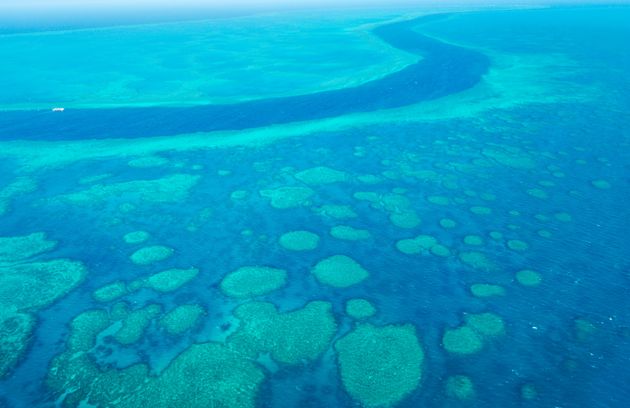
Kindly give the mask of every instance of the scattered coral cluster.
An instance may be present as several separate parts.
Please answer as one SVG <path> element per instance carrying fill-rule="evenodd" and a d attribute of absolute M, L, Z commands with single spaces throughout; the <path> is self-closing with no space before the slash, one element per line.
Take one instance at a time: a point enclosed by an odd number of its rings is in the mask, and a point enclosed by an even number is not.
<path fill-rule="evenodd" d="M 46 307 L 67 294 L 84 280 L 87 270 L 81 262 L 62 258 L 58 259 L 39 260 L 40 255 L 51 251 L 57 246 L 57 242 L 49 239 L 41 232 L 22 236 L 0 237 L 0 378 L 5 377 L 13 368 L 24 354 L 29 345 L 32 334 L 35 329 L 37 311 Z"/>
<path fill-rule="evenodd" d="M 518 291 L 534 291 L 546 287 L 547 274 L 527 268 L 527 255 L 537 248 L 526 236 L 531 222 L 538 237 L 551 240 L 559 225 L 573 222 L 572 214 L 559 210 L 531 214 L 519 207 L 501 215 L 507 220 L 505 227 L 487 226 L 500 213 L 496 194 L 466 187 L 466 176 L 488 179 L 492 170 L 527 172 L 537 168 L 541 159 L 533 151 L 500 143 L 487 143 L 479 150 L 437 142 L 431 147 L 441 149 L 451 159 L 431 168 L 419 153 L 389 154 L 378 163 L 383 170 L 377 175 L 320 165 L 299 169 L 288 167 L 274 173 L 269 162 L 254 163 L 260 174 L 270 173 L 254 186 L 234 185 L 224 196 L 226 203 L 240 211 L 259 204 L 273 212 L 282 228 L 274 234 L 247 228 L 240 235 L 255 254 L 273 253 L 296 263 L 248 261 L 207 281 L 198 267 L 164 268 L 163 262 L 178 261 L 179 247 L 152 243 L 158 231 L 130 230 L 121 233 L 127 263 L 143 273 L 130 279 L 120 278 L 92 290 L 92 308 L 73 318 L 64 351 L 52 361 L 46 383 L 67 406 L 176 406 L 183 400 L 187 406 L 253 407 L 269 371 L 260 359 L 270 359 L 281 367 L 313 365 L 325 356 L 335 361 L 343 388 L 352 399 L 364 407 L 391 407 L 418 391 L 432 362 L 426 361 L 420 326 L 388 320 L 379 299 L 360 291 L 385 274 L 343 248 L 363 245 L 380 251 L 385 234 L 375 230 L 366 214 L 384 219 L 395 238 L 384 243 L 392 256 L 417 264 L 434 263 L 462 279 L 465 296 L 484 313 L 464 312 L 460 325 L 446 324 L 440 328 L 443 358 L 457 361 L 493 346 L 510 328 L 491 306 Z M 24 353 L 36 327 L 37 313 L 82 283 L 87 271 L 81 262 L 65 259 L 42 259 L 58 245 L 41 232 L 0 239 L 0 378 L 10 372 Z M 204 180 L 192 171 L 204 168 L 191 166 L 191 174 L 179 173 L 159 178 L 109 182 L 111 172 L 80 179 L 80 191 L 60 193 L 48 202 L 85 208 L 99 208 L 114 200 L 121 215 L 132 212 L 136 205 L 178 204 L 187 200 Z M 145 361 L 121 368 L 101 365 L 93 355 L 103 337 L 131 350 L 151 332 L 156 332 L 173 342 L 183 339 L 182 350 L 158 373 Z M 228 303 L 231 326 L 223 341 L 197 341 L 191 333 L 224 311 L 216 311 L 185 297 L 177 290 L 194 282 Z M 477 378 L 458 370 L 440 379 L 445 398 L 462 401 L 474 400 L 479 393 Z M 292 294 L 292 281 L 297 277 L 308 284 L 340 295 L 341 299 L 301 299 L 290 307 L 268 301 L 277 295 Z M 565 176 L 561 169 L 550 165 L 538 185 L 518 188 L 527 200 L 553 201 L 555 180 Z M 7 211 L 11 200 L 36 188 L 33 179 L 22 178 L 0 190 L 0 215 Z M 126 162 L 130 169 L 166 168 L 176 165 L 160 156 L 141 156 Z M 585 318 L 573 321 L 574 337 L 584 343 L 597 333 L 597 328 Z M 185 225 L 187 233 L 197 233 L 214 212 L 213 201 Z M 300 211 L 297 220 L 310 217 L 320 221 L 322 226 L 285 224 L 284 214 Z M 539 391 L 533 383 L 523 383 L 518 390 L 523 400 L 536 400 Z M 354 146 L 354 155 L 359 160 L 379 150 L 375 141 L 370 147 Z M 604 179 L 589 180 L 589 188 L 605 191 L 615 187 Z M 342 187 L 345 194 L 336 203 L 321 192 Z M 213 171 L 214 176 L 229 180 L 237 171 L 222 169 Z M 519 267 L 504 271 L 503 259 L 515 260 Z M 406 187 L 381 188 L 385 181 L 399 181 Z M 126 299 L 147 293 L 150 298 L 137 304 Z M 177 299 L 167 307 L 160 300 L 161 296 Z M 466 160 L 456 159 L 464 151 Z"/>

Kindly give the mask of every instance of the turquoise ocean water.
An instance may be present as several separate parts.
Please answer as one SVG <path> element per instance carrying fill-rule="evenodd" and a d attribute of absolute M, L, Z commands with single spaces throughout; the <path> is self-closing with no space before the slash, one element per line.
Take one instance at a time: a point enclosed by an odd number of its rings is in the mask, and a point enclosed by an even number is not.
<path fill-rule="evenodd" d="M 627 407 L 630 402 L 630 239 L 630 114 L 630 7 L 603 6 L 499 10 L 389 10 L 267 13 L 208 20 L 122 25 L 115 22 L 76 29 L 5 29 L 0 35 L 0 286 L 0 407 L 513 407 Z"/>

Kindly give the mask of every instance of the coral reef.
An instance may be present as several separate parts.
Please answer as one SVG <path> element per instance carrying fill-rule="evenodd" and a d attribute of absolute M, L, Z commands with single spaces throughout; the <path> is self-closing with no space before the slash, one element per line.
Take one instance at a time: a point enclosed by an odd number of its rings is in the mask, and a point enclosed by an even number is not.
<path fill-rule="evenodd" d="M 87 270 L 81 262 L 65 259 L 58 259 L 36 262 L 28 262 L 31 257 L 52 250 L 56 245 L 56 241 L 47 240 L 44 233 L 34 233 L 26 236 L 0 237 L 0 379 L 6 376 L 20 360 L 27 348 L 36 323 L 34 313 L 48 306 L 74 289 L 84 280 Z"/>
<path fill-rule="evenodd" d="M 487 312 L 478 314 L 467 314 L 464 316 L 465 324 L 453 329 L 449 329 L 445 330 L 442 340 L 442 345 L 449 353 L 463 355 L 473 354 L 479 352 L 483 348 L 485 340 L 504 334 L 505 330 L 505 325 L 501 317 L 493 313 Z"/>
<path fill-rule="evenodd" d="M 418 254 L 422 252 L 423 250 L 426 251 L 430 250 L 433 246 L 438 245 L 437 239 L 432 236 L 426 235 L 420 235 L 415 238 L 409 239 L 405 239 L 401 240 L 396 243 L 396 248 L 401 252 L 408 255 Z"/>
<path fill-rule="evenodd" d="M 294 176 L 296 179 L 306 184 L 313 185 L 317 185 L 328 184 L 346 181 L 348 180 L 348 176 L 345 172 L 322 166 L 318 166 L 298 172 Z"/>
<path fill-rule="evenodd" d="M 297 251 L 307 251 L 315 249 L 319 245 L 320 237 L 316 234 L 312 232 L 303 230 L 299 230 L 297 231 L 292 231 L 285 233 L 280 237 L 279 242 L 282 247 L 288 250 Z"/>
<path fill-rule="evenodd" d="M 173 292 L 189 282 L 199 274 L 199 269 L 192 267 L 187 269 L 177 268 L 173 268 L 162 271 L 152 275 L 139 281 L 135 281 L 129 285 L 133 288 L 138 285 L 145 287 L 164 293 L 169 292 Z"/>
<path fill-rule="evenodd" d="M 199 181 L 200 176 L 187 174 L 174 174 L 163 178 L 146 180 L 135 180 L 111 184 L 97 184 L 85 190 L 56 197 L 57 200 L 70 204 L 83 205 L 91 205 L 106 201 L 114 197 L 124 195 L 136 195 L 139 201 L 150 203 L 175 203 L 183 201 L 188 197 L 191 190 Z"/>
<path fill-rule="evenodd" d="M 183 304 L 185 305 L 180 305 L 163 316 L 160 320 L 159 324 L 170 334 L 175 335 L 179 335 L 191 329 L 196 326 L 202 316 L 206 314 L 205 310 L 202 306 L 195 304 Z"/>
<path fill-rule="evenodd" d="M 125 242 L 129 244 L 138 244 L 142 243 L 146 241 L 150 238 L 150 234 L 148 232 L 144 231 L 135 231 L 125 234 L 123 237 L 124 242 Z"/>
<path fill-rule="evenodd" d="M 479 284 L 473 284 L 470 288 L 471 292 L 475 297 L 484 298 L 499 296 L 504 296 L 506 292 L 504 288 L 498 285 L 478 283 Z"/>
<path fill-rule="evenodd" d="M 337 239 L 343 240 L 354 241 L 369 239 L 371 236 L 370 232 L 364 229 L 358 229 L 350 226 L 344 225 L 336 225 L 331 228 L 330 233 L 331 236 Z"/>
<path fill-rule="evenodd" d="M 127 293 L 127 288 L 125 283 L 121 281 L 117 281 L 110 284 L 108 284 L 98 289 L 93 292 L 92 296 L 96 301 L 101 302 L 109 302 L 119 298 L 123 296 Z"/>
<path fill-rule="evenodd" d="M 144 247 L 135 251 L 130 257 L 131 261 L 135 264 L 140 265 L 149 265 L 166 259 L 173 255 L 174 251 L 172 248 L 161 245 L 150 246 Z"/>
<path fill-rule="evenodd" d="M 47 239 L 45 233 L 41 232 L 38 232 L 23 236 L 0 237 L 0 263 L 10 263 L 24 260 L 39 254 L 50 251 L 56 247 L 57 243 L 58 242 Z"/>
<path fill-rule="evenodd" d="M 228 274 L 220 283 L 220 288 L 225 295 L 236 298 L 246 298 L 264 295 L 280 288 L 286 284 L 287 280 L 287 274 L 286 270 L 264 266 L 243 266 Z"/>
<path fill-rule="evenodd" d="M 423 369 L 424 354 L 416 333 L 415 327 L 411 325 L 377 327 L 369 324 L 360 324 L 352 331 L 340 339 L 335 344 L 341 377 L 344 387 L 350 395 L 364 406 L 369 407 L 382 407 L 393 406 L 417 388 L 422 377 Z"/>
<path fill-rule="evenodd" d="M 261 190 L 260 195 L 265 198 L 269 198 L 271 206 L 277 209 L 286 209 L 310 205 L 310 198 L 314 195 L 314 191 L 307 187 L 279 187 L 281 188 Z"/>
<path fill-rule="evenodd" d="M 122 370 L 114 369 L 102 370 L 94 364 L 87 353 L 94 345 L 96 335 L 112 323 L 106 312 L 99 310 L 90 310 L 76 317 L 71 324 L 71 332 L 65 351 L 53 360 L 46 382 L 50 388 L 63 397 L 63 406 L 75 406 L 86 404 L 103 407 L 117 407 L 130 408 L 142 406 L 169 408 L 180 406 L 199 408 L 214 406 L 219 407 L 253 408 L 258 390 L 264 378 L 263 372 L 251 361 L 245 358 L 237 351 L 218 343 L 194 344 L 177 356 L 158 376 L 149 376 L 149 368 L 143 364 L 136 364 Z"/>
<path fill-rule="evenodd" d="M 141 309 L 135 310 L 127 313 L 123 320 L 120 329 L 114 334 L 114 338 L 121 344 L 126 345 L 136 343 L 142 336 L 152 320 L 161 312 L 161 308 L 159 305 L 151 304 Z"/>
<path fill-rule="evenodd" d="M 524 286 L 538 286 L 542 281 L 542 276 L 538 272 L 531 270 L 525 269 L 527 270 L 521 270 L 516 273 L 516 279 L 518 283 Z"/>
<path fill-rule="evenodd" d="M 310 270 L 320 283 L 332 286 L 338 288 L 344 288 L 358 284 L 369 277 L 369 272 L 362 267 L 358 262 L 346 255 L 334 255 L 319 261 L 314 267 Z"/>
<path fill-rule="evenodd" d="M 345 309 L 347 315 L 357 320 L 362 320 L 368 318 L 372 316 L 376 313 L 376 308 L 372 304 L 372 303 L 365 299 L 352 299 L 348 301 L 347 300 Z"/>
<path fill-rule="evenodd" d="M 336 324 L 330 303 L 321 301 L 314 301 L 307 304 L 301 309 L 289 312 L 280 313 L 272 303 L 262 302 L 252 302 L 241 305 L 233 313 L 241 322 L 237 331 L 228 338 L 228 344 L 235 350 L 246 355 L 255 357 L 262 353 L 269 353 L 276 362 L 287 364 L 297 364 L 305 360 L 314 360 L 328 347 L 336 329 Z"/>
<path fill-rule="evenodd" d="M 442 343 L 444 347 L 449 353 L 458 354 L 473 354 L 479 352 L 483 346 L 483 340 L 477 332 L 471 328 L 466 326 L 462 326 L 454 329 L 450 329 L 446 330 L 442 339 Z"/>
<path fill-rule="evenodd" d="M 472 381 L 468 376 L 462 375 L 455 375 L 447 378 L 446 383 L 446 395 L 452 398 L 464 401 L 474 399 L 476 395 L 475 387 Z"/>

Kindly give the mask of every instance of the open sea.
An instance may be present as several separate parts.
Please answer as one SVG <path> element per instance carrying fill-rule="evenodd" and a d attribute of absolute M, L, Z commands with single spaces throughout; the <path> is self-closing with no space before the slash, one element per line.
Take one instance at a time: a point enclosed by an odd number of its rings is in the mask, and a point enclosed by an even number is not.
<path fill-rule="evenodd" d="M 99 21 L 91 26 L 4 28 L 0 30 L 0 408 L 53 407 L 220 407 L 224 408 L 461 407 L 624 408 L 630 404 L 630 7 L 620 5 L 531 8 L 359 9 L 242 14 L 176 21 Z"/>

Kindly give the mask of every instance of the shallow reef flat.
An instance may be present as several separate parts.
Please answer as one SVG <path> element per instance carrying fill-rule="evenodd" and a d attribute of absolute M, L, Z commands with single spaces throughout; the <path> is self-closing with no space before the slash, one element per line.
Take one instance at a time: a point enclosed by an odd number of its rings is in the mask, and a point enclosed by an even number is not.
<path fill-rule="evenodd" d="M 258 15 L 248 17 L 127 26 L 88 28 L 51 33 L 3 34 L 0 53 L 14 55 L 12 61 L 0 67 L 0 85 L 5 89 L 0 95 L 0 109 L 47 109 L 61 99 L 68 108 L 103 108 L 121 106 L 184 106 L 223 103 L 309 93 L 357 85 L 401 69 L 415 61 L 415 56 L 397 52 L 369 34 L 369 25 L 389 18 L 377 13 L 347 13 L 341 18 L 322 12 L 316 14 L 295 12 L 291 15 Z M 75 62 L 60 71 L 54 63 L 70 58 Z M 25 48 L 37 47 L 39 54 L 36 61 Z M 307 70 L 302 69 L 305 61 L 318 61 Z M 340 43 L 344 44 L 343 53 L 337 48 Z M 312 47 L 303 47 L 305 43 L 318 44 Z M 82 56 L 80 61 L 75 57 L 79 52 Z M 38 79 L 44 74 L 48 79 Z M 9 78 L 15 82 L 9 86 Z"/>
<path fill-rule="evenodd" d="M 154 137 L 151 126 L 133 139 L 21 140 L 0 135 L 0 351 L 0 407 L 320 407 L 626 407 L 630 348 L 628 211 L 630 148 L 630 96 L 618 90 L 630 84 L 630 65 L 616 52 L 627 48 L 601 46 L 604 39 L 614 45 L 619 31 L 629 31 L 617 14 L 630 15 L 630 9 L 559 9 L 458 12 L 426 19 L 414 29 L 432 39 L 488 56 L 490 69 L 472 88 L 420 103 L 245 130 Z M 330 37 L 329 27 L 311 26 L 302 34 L 325 42 L 365 35 L 385 21 L 412 21 L 414 15 L 391 11 L 361 18 L 331 19 L 330 24 L 357 31 Z M 373 64 L 356 74 L 372 78 L 374 66 L 386 62 L 404 71 L 409 58 L 379 44 Z M 277 73 L 312 64 L 310 50 Z M 125 29 L 159 37 L 160 26 Z M 602 33 L 598 38 L 585 35 L 580 25 Z M 601 26 L 591 15 L 608 18 L 610 29 Z M 182 25 L 181 38 L 201 27 Z M 269 23 L 265 36 L 286 27 Z M 339 81 L 351 66 L 340 60 Z M 517 40 L 508 31 L 517 24 L 521 31 Z M 328 66 L 311 75 L 324 79 Z M 269 69 L 263 61 L 250 61 L 260 69 Z M 550 40 L 552 34 L 563 38 L 561 46 Z M 323 53 L 328 57 L 335 44 L 326 44 Z"/>

